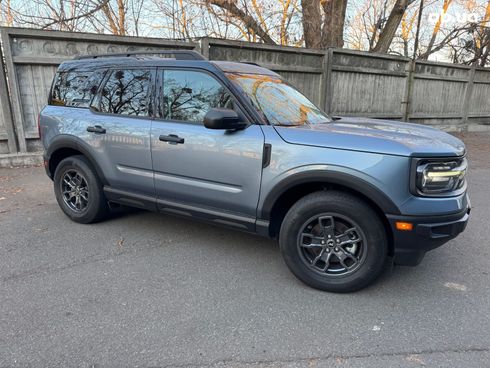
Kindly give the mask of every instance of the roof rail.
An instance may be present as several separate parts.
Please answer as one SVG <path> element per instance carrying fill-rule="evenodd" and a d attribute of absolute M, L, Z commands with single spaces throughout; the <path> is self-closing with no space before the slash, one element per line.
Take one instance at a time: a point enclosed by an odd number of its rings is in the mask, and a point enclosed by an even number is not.
<path fill-rule="evenodd" d="M 155 51 L 149 50 L 151 51 L 141 51 L 121 53 L 105 54 L 98 54 L 79 56 L 75 58 L 76 60 L 85 59 L 93 59 L 111 57 L 128 57 L 150 55 L 172 55 L 174 59 L 179 60 L 206 60 L 203 55 L 195 51 L 191 50 L 169 50 Z"/>
<path fill-rule="evenodd" d="M 256 66 L 262 67 L 261 66 L 261 65 L 255 62 L 251 62 L 245 61 L 240 63 L 251 65 Z"/>

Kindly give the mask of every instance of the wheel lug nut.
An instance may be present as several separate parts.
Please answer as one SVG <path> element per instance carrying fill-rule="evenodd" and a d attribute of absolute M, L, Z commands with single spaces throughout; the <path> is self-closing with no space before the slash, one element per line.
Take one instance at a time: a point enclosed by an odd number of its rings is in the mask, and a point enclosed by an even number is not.
<path fill-rule="evenodd" d="M 334 250 L 336 251 L 334 252 L 338 252 L 339 250 L 339 248 L 337 246 Z"/>

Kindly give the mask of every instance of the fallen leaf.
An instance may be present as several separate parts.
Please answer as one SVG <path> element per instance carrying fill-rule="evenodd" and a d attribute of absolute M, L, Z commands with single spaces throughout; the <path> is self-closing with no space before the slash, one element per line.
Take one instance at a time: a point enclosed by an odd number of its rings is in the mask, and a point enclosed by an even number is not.
<path fill-rule="evenodd" d="M 425 362 L 417 355 L 410 355 L 406 357 L 406 359 L 407 361 L 417 363 L 423 366 L 425 366 Z"/>
<path fill-rule="evenodd" d="M 336 356 L 335 361 L 337 364 L 341 364 L 345 363 L 346 360 L 344 358 L 340 357 L 337 357 Z"/>
<path fill-rule="evenodd" d="M 308 367 L 313 368 L 317 366 L 318 360 L 316 359 L 309 359 L 308 362 Z"/>
<path fill-rule="evenodd" d="M 122 247 L 124 242 L 124 238 L 122 237 L 121 237 L 118 242 L 117 245 L 120 247 Z"/>
<path fill-rule="evenodd" d="M 444 284 L 444 286 L 450 289 L 460 291 L 467 291 L 467 287 L 464 285 L 456 283 L 448 282 Z"/>

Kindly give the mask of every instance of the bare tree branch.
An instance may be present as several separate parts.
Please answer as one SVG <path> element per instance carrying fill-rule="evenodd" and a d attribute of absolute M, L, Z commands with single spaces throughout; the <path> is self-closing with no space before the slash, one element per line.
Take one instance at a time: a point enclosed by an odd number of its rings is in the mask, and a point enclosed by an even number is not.
<path fill-rule="evenodd" d="M 243 22 L 247 29 L 251 30 L 255 34 L 261 38 L 264 43 L 271 44 L 275 45 L 276 43 L 270 36 L 253 17 L 245 12 L 236 5 L 236 1 L 228 0 L 206 0 L 209 4 L 217 6 L 227 11 L 234 17 L 238 19 Z"/>

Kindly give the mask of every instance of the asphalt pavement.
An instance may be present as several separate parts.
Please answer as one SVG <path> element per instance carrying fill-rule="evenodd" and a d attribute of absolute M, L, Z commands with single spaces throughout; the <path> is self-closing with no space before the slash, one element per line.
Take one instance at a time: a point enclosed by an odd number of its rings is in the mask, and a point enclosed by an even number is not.
<path fill-rule="evenodd" d="M 92 225 L 75 224 L 63 215 L 54 198 L 52 183 L 45 175 L 42 167 L 0 169 L 0 367 L 127 367 L 490 367 L 490 134 L 465 135 L 470 153 L 470 192 L 473 209 L 467 231 L 446 245 L 427 254 L 422 264 L 415 268 L 395 267 L 372 286 L 360 292 L 344 295 L 316 291 L 298 282 L 283 263 L 276 241 L 175 217 L 140 211 L 120 214 L 107 221 Z"/>

